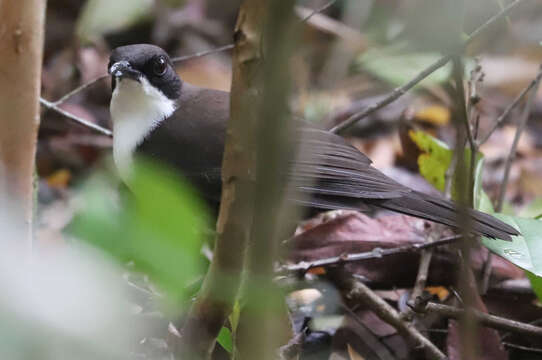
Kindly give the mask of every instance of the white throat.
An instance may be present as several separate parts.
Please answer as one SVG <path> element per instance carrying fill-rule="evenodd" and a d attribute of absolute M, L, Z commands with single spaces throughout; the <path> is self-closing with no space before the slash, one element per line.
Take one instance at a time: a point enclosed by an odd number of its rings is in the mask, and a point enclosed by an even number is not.
<path fill-rule="evenodd" d="M 113 92 L 110 107 L 110 111 L 113 124 L 113 153 L 114 161 L 121 177 L 125 180 L 130 177 L 134 151 L 160 122 L 170 116 L 176 109 L 175 101 L 168 98 L 159 90 L 149 83 L 146 78 L 142 77 L 139 82 L 129 79 L 117 79 L 117 83 Z"/>

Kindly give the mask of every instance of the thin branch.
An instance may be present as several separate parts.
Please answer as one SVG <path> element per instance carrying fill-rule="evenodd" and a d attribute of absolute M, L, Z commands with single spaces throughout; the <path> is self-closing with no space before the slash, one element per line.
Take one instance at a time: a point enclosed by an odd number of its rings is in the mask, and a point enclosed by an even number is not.
<path fill-rule="evenodd" d="M 170 60 L 174 63 L 182 62 L 196 58 L 198 58 L 217 53 L 224 51 L 231 50 L 235 47 L 233 43 L 229 44 L 216 48 L 203 51 L 188 55 L 173 58 Z"/>
<path fill-rule="evenodd" d="M 331 0 L 322 6 L 314 10 L 306 16 L 305 17 L 301 19 L 301 23 L 307 22 L 310 19 L 315 15 L 323 12 L 335 4 L 337 0 Z"/>
<path fill-rule="evenodd" d="M 342 22 L 320 13 L 321 9 L 325 9 L 329 6 L 324 5 L 324 6 L 316 10 L 312 10 L 301 6 L 296 6 L 295 11 L 301 18 L 300 23 L 308 22 L 313 27 L 323 32 L 331 34 L 354 44 L 363 46 L 366 43 L 365 38 L 360 31 L 347 25 Z"/>
<path fill-rule="evenodd" d="M 477 322 L 485 326 L 492 328 L 531 336 L 542 337 L 542 327 L 537 326 L 484 313 L 474 309 L 470 309 L 469 315 L 473 316 Z M 417 304 L 409 303 L 409 304 L 415 312 L 424 313 L 435 313 L 448 318 L 457 319 L 462 319 L 465 315 L 465 310 L 451 306 L 432 302 L 428 302 L 424 307 L 424 304 Z"/>
<path fill-rule="evenodd" d="M 433 248 L 427 248 L 423 250 L 422 249 L 419 265 L 414 288 L 413 287 L 412 293 L 410 298 L 415 299 L 422 294 L 426 284 L 428 278 L 428 274 L 430 265 L 432 258 L 433 252 Z M 435 229 L 433 229 L 427 238 L 426 244 L 432 244 L 438 240 L 442 233 L 443 227 L 438 224 Z"/>
<path fill-rule="evenodd" d="M 452 56 L 445 56 L 437 61 L 421 72 L 414 78 L 402 86 L 395 89 L 387 96 L 380 101 L 375 103 L 358 113 L 352 115 L 342 122 L 330 129 L 331 132 L 338 133 L 348 128 L 357 122 L 370 115 L 382 108 L 392 103 L 427 77 L 440 68 L 447 64 L 450 60 Z"/>
<path fill-rule="evenodd" d="M 217 48 L 202 51 L 192 54 L 183 56 L 175 57 L 171 59 L 173 63 L 176 63 L 190 60 L 221 52 L 231 50 L 234 48 L 234 43 L 229 43 L 231 44 L 224 45 Z M 326 10 L 336 3 L 337 0 L 332 0 L 320 7 L 314 10 L 304 18 L 299 21 L 301 22 L 305 22 L 309 20 L 313 16 Z"/>
<path fill-rule="evenodd" d="M 501 183 L 500 191 L 498 201 L 496 207 L 496 211 L 500 211 L 502 209 L 511 167 L 513 160 L 515 159 L 517 147 L 523 131 L 525 128 L 531 112 L 538 90 L 542 76 L 542 67 L 541 65 L 539 73 L 535 80 L 535 84 L 532 88 L 521 118 L 514 137 L 513 143 L 505 163 L 505 167 L 503 179 Z"/>
<path fill-rule="evenodd" d="M 536 348 L 530 347 L 514 344 L 507 342 L 502 342 L 503 346 L 508 349 L 513 349 L 540 354 L 542 354 L 542 349 L 540 348 Z"/>
<path fill-rule="evenodd" d="M 475 153 L 476 151 L 476 144 L 474 140 L 472 130 L 471 128 L 467 111 L 466 97 L 465 93 L 463 76 L 464 72 L 464 67 L 460 57 L 455 55 L 453 59 L 455 65 L 454 78 L 456 84 L 458 100 L 459 114 L 465 127 L 467 138 L 469 144 L 472 152 Z M 469 183 L 469 188 L 473 185 Z M 471 164 L 471 168 L 475 165 Z M 471 174 L 472 177 L 472 171 Z"/>
<path fill-rule="evenodd" d="M 109 130 L 91 122 L 84 119 L 66 111 L 59 107 L 53 103 L 46 100 L 40 97 L 40 103 L 45 107 L 52 110 L 57 112 L 78 124 L 91 129 L 109 137 L 112 137 L 112 132 Z"/>
<path fill-rule="evenodd" d="M 92 80 L 81 85 L 63 96 L 58 100 L 54 102 L 52 102 L 53 105 L 58 106 L 59 106 L 75 95 L 93 85 L 96 83 L 109 77 L 109 75 L 107 74 L 103 74 Z"/>
<path fill-rule="evenodd" d="M 453 236 L 448 237 L 432 242 L 427 242 L 401 246 L 387 249 L 377 248 L 367 252 L 351 254 L 347 254 L 313 261 L 314 262 L 301 262 L 290 265 L 284 265 L 279 268 L 278 271 L 295 272 L 306 272 L 311 269 L 317 267 L 325 267 L 352 262 L 381 258 L 387 256 L 409 252 L 414 252 L 422 250 L 450 244 L 461 238 L 458 234 Z"/>
<path fill-rule="evenodd" d="M 410 81 L 402 86 L 395 89 L 384 99 L 368 107 L 364 110 L 351 116 L 339 124 L 330 129 L 331 132 L 338 133 L 342 131 L 387 105 L 393 102 L 403 95 L 432 73 L 445 65 L 452 59 L 452 55 L 446 55 L 431 65 L 421 72 L 414 78 Z M 463 44 L 463 48 L 469 44 L 479 35 L 486 30 L 498 20 L 506 16 L 518 5 L 525 0 L 516 0 L 475 30 L 469 35 Z"/>
<path fill-rule="evenodd" d="M 446 359 L 447 357 L 429 340 L 425 337 L 413 326 L 402 319 L 401 314 L 375 293 L 368 287 L 362 283 L 351 278 L 347 283 L 349 291 L 346 297 L 353 300 L 359 301 L 364 303 L 381 319 L 392 326 L 403 336 L 410 342 L 423 350 L 428 358 L 433 359 Z"/>
<path fill-rule="evenodd" d="M 510 114 L 517 106 L 522 100 L 525 96 L 527 94 L 533 89 L 542 76 L 542 71 L 537 74 L 536 78 L 531 81 L 528 86 L 523 89 L 512 102 L 496 120 L 492 127 L 484 137 L 478 141 L 478 145 L 484 144 L 502 123 L 507 119 Z"/>
<path fill-rule="evenodd" d="M 497 21 L 508 16 L 509 13 L 524 0 L 516 0 L 511 3 L 499 12 L 489 19 L 483 24 L 472 32 L 465 41 L 466 45 L 470 44 L 475 38 L 485 31 Z"/>

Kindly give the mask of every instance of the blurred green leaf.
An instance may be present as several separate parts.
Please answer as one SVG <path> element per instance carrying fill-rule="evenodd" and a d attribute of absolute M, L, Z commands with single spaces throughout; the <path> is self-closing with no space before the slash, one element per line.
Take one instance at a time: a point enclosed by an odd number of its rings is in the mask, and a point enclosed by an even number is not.
<path fill-rule="evenodd" d="M 226 327 L 222 327 L 219 334 L 217 338 L 217 342 L 229 353 L 231 354 L 233 350 L 233 341 L 231 331 Z"/>
<path fill-rule="evenodd" d="M 110 32 L 123 29 L 138 23 L 146 18 L 151 14 L 154 4 L 153 0 L 87 0 L 87 1 L 77 21 L 76 29 L 76 33 L 80 40 L 85 41 L 92 41 Z"/>
<path fill-rule="evenodd" d="M 365 71 L 382 80 L 387 82 L 393 86 L 401 86 L 408 82 L 434 63 L 441 59 L 442 54 L 438 52 L 414 52 L 407 49 L 408 44 L 404 43 L 398 45 L 390 46 L 383 48 L 373 48 L 366 51 L 362 54 L 354 61 L 353 68 L 356 71 Z M 443 83 L 449 80 L 452 72 L 452 65 L 449 63 L 435 71 L 415 86 L 415 88 L 433 85 Z M 465 59 L 465 76 L 468 77 L 475 64 L 471 59 Z"/>
<path fill-rule="evenodd" d="M 529 218 L 539 218 L 542 214 L 542 198 L 536 198 L 527 205 L 519 212 L 519 216 Z"/>
<path fill-rule="evenodd" d="M 477 161 L 474 173 L 474 185 L 473 189 L 474 203 L 474 208 L 480 211 L 488 213 L 495 213 L 494 207 L 488 195 L 483 191 L 482 184 L 482 174 L 485 161 L 483 157 L 480 156 L 479 161 Z"/>
<path fill-rule="evenodd" d="M 202 273 L 204 264 L 200 251 L 204 230 L 207 224 L 204 208 L 186 184 L 175 173 L 155 164 L 140 161 L 136 164 L 130 187 L 132 195 L 123 204 L 122 209 L 113 196 L 114 190 L 103 175 L 95 178 L 83 188 L 83 202 L 86 206 L 84 210 L 76 216 L 69 229 L 74 235 L 105 251 L 123 263 L 133 261 L 135 269 L 149 275 L 153 281 L 170 295 L 175 302 L 183 297 L 186 285 Z"/>
<path fill-rule="evenodd" d="M 440 53 L 415 53 L 405 52 L 394 47 L 389 48 L 379 49 L 374 48 L 364 52 L 354 63 L 355 69 L 359 71 L 363 70 L 395 86 L 403 85 L 419 74 L 423 70 L 441 58 Z M 426 86 L 447 81 L 451 74 L 451 65 L 448 64 L 434 72 L 416 86 Z"/>
<path fill-rule="evenodd" d="M 530 282 L 533 290 L 539 300 L 542 301 L 542 277 L 537 276 L 529 271 L 525 271 L 526 275 Z"/>
<path fill-rule="evenodd" d="M 237 329 L 241 312 L 241 305 L 239 300 L 237 300 L 234 304 L 232 311 L 232 312 L 229 317 L 229 320 L 234 333 Z"/>

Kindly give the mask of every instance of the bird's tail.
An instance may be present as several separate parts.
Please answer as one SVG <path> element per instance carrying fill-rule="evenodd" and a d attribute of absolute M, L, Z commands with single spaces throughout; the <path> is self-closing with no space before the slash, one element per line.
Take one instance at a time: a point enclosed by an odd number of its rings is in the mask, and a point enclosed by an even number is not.
<path fill-rule="evenodd" d="M 462 225 L 458 223 L 458 211 L 456 205 L 452 202 L 448 200 L 413 191 L 409 194 L 399 198 L 375 201 L 374 204 L 382 208 L 417 217 L 443 224 L 459 229 Z M 468 209 L 470 221 L 469 227 L 471 232 L 477 235 L 511 241 L 511 236 L 519 235 L 520 233 L 513 227 L 490 215 L 472 209 Z"/>

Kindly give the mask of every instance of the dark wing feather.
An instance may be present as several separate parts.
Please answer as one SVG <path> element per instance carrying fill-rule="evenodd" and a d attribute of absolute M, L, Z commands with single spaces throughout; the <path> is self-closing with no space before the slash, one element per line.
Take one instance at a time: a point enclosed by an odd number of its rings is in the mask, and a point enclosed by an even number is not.
<path fill-rule="evenodd" d="M 310 198 L 297 201 L 304 205 L 326 209 L 362 209 L 369 205 L 387 209 L 454 227 L 458 227 L 458 215 L 455 204 L 451 201 L 417 192 L 396 182 L 372 166 L 370 159 L 337 135 L 317 129 L 302 129 L 300 135 L 303 139 L 302 156 L 295 163 L 290 177 L 299 184 L 297 188 L 300 192 L 311 194 Z M 516 229 L 489 215 L 470 209 L 471 222 L 470 226 L 474 234 L 509 240 L 512 235 L 519 235 Z"/>

